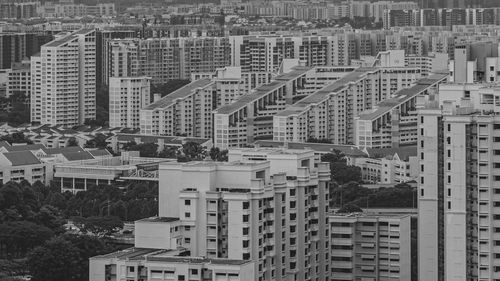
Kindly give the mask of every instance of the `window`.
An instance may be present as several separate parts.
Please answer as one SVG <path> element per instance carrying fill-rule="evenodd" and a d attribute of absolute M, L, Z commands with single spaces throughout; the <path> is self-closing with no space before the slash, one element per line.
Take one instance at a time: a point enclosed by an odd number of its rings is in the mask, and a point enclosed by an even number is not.
<path fill-rule="evenodd" d="M 421 189 L 421 196 L 424 196 L 424 189 Z"/>
<path fill-rule="evenodd" d="M 450 133 L 451 129 L 451 124 L 448 124 L 447 127 L 447 129 Z"/>
<path fill-rule="evenodd" d="M 243 229 L 243 235 L 248 235 L 249 233 L 249 229 L 250 228 L 246 227 L 244 228 Z"/>
<path fill-rule="evenodd" d="M 451 202 L 448 202 L 448 209 L 451 209 Z"/>
<path fill-rule="evenodd" d="M 193 275 L 197 275 L 198 273 L 198 269 L 191 269 L 191 274 Z"/>
<path fill-rule="evenodd" d="M 451 196 L 451 190 L 452 189 L 448 188 L 448 196 Z"/>
<path fill-rule="evenodd" d="M 245 210 L 249 209 L 249 202 L 243 202 L 243 209 Z"/>
<path fill-rule="evenodd" d="M 186 212 L 185 215 L 186 218 L 190 218 L 190 213 L 188 212 Z"/>
<path fill-rule="evenodd" d="M 421 184 L 424 184 L 424 177 L 422 177 L 420 178 Z"/>
<path fill-rule="evenodd" d="M 248 222 L 249 220 L 249 215 L 243 215 L 243 222 Z"/>
<path fill-rule="evenodd" d="M 249 246 L 249 240 L 243 240 L 243 248 L 248 248 Z"/>
<path fill-rule="evenodd" d="M 189 200 L 185 200 L 185 204 L 186 206 L 190 206 L 191 205 L 191 201 Z"/>
<path fill-rule="evenodd" d="M 421 120 L 422 125 L 424 122 L 424 117 L 422 115 L 421 118 L 420 117 Z"/>
<path fill-rule="evenodd" d="M 447 153 L 448 157 L 451 157 L 451 150 L 447 150 Z"/>
<path fill-rule="evenodd" d="M 293 188 L 291 188 L 290 191 L 290 196 L 295 196 L 296 192 L 297 191 Z"/>

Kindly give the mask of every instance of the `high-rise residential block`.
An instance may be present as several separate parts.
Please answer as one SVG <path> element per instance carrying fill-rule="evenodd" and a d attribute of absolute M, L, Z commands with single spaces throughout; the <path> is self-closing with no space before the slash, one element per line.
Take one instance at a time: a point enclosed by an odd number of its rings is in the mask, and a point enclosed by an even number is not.
<path fill-rule="evenodd" d="M 112 127 L 140 128 L 140 110 L 149 105 L 151 101 L 150 88 L 150 77 L 111 77 L 109 85 L 109 126 Z"/>
<path fill-rule="evenodd" d="M 111 40 L 109 49 L 110 55 L 107 56 L 109 68 L 108 77 L 125 77 L 140 76 L 144 75 L 152 78 L 151 84 L 163 84 L 173 79 L 190 79 L 192 73 L 200 73 L 215 72 L 216 69 L 225 67 L 230 65 L 230 50 L 229 39 L 225 37 L 209 37 L 189 38 L 183 37 L 181 38 L 122 39 Z"/>
<path fill-rule="evenodd" d="M 391 98 L 377 104 L 374 108 L 360 113 L 355 119 L 355 145 L 360 147 L 371 148 L 386 148 L 403 146 L 408 145 L 415 145 L 418 139 L 417 116 L 418 115 L 416 106 L 419 99 L 425 99 L 434 98 L 440 84 L 446 82 L 448 74 L 436 74 L 429 77 L 418 80 L 412 87 L 400 90 Z"/>
<path fill-rule="evenodd" d="M 31 110 L 31 121 L 43 124 L 72 126 L 82 124 L 88 119 L 95 119 L 96 113 L 96 45 L 95 30 L 83 29 L 61 37 L 42 46 L 40 54 L 31 58 L 32 87 Z"/>
<path fill-rule="evenodd" d="M 309 139 L 326 139 L 335 144 L 355 144 L 355 118 L 364 111 L 375 108 L 380 103 L 391 98 L 399 90 L 410 87 L 421 75 L 420 69 L 412 68 L 397 68 L 360 68 L 319 90 L 281 111 L 273 117 L 273 137 L 274 141 L 298 142 L 305 142 Z"/>
<path fill-rule="evenodd" d="M 7 77 L 7 82 L 6 97 L 10 96 L 14 94 L 20 94 L 25 97 L 29 99 L 31 95 L 31 67 L 29 61 L 24 61 L 21 63 L 15 63 L 12 67 L 8 72 Z"/>
<path fill-rule="evenodd" d="M 497 247 L 500 238 L 498 224 L 500 217 L 498 191 L 500 184 L 500 119 L 498 115 L 500 108 L 495 101 L 500 99 L 500 93 L 497 88 L 486 85 L 471 84 L 469 85 L 458 84 L 449 86 L 446 95 L 440 95 L 438 99 L 419 109 L 419 136 L 418 151 L 420 160 L 419 197 L 419 243 L 419 279 L 424 280 L 500 280 L 499 269 L 495 261 L 500 252 Z"/>
<path fill-rule="evenodd" d="M 52 40 L 52 36 L 45 33 L 22 33 L 17 32 L 13 33 L 0 33 L 0 69 L 8 69 L 12 67 L 14 63 L 19 63 L 23 60 L 32 56 L 40 52 L 40 47 L 44 44 Z"/>
<path fill-rule="evenodd" d="M 409 215 L 374 215 L 362 213 L 358 214 L 337 214 L 329 216 L 331 265 L 331 281 L 340 280 L 411 280 L 411 219 Z"/>
<path fill-rule="evenodd" d="M 90 280 L 95 281 L 110 278 L 160 278 L 178 280 L 325 280 L 330 279 L 330 256 L 328 214 L 330 170 L 327 163 L 315 163 L 314 152 L 309 150 L 259 149 L 245 149 L 230 152 L 229 162 L 210 162 L 164 163 L 160 165 L 159 184 L 159 217 L 136 221 L 135 248 L 107 255 L 90 258 Z"/>

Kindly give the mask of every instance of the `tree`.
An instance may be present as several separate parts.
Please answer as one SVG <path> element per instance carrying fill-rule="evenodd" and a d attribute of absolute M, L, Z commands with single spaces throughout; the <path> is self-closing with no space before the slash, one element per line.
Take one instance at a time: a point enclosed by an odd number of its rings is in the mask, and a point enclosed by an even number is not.
<path fill-rule="evenodd" d="M 333 142 L 329 141 L 331 140 L 325 139 L 309 138 L 307 141 L 307 142 L 312 143 L 327 143 L 331 144 Z"/>
<path fill-rule="evenodd" d="M 183 154 L 189 159 L 198 161 L 204 159 L 206 155 L 206 148 L 201 146 L 199 143 L 193 142 L 189 142 L 189 141 L 185 143 L 184 142 L 182 149 Z"/>
<path fill-rule="evenodd" d="M 68 144 L 67 146 L 72 147 L 79 146 L 78 142 L 77 142 L 76 138 L 73 137 L 69 139 Z"/>
<path fill-rule="evenodd" d="M 108 137 L 103 134 L 96 134 L 94 138 L 88 141 L 87 142 L 85 145 L 86 148 L 94 148 L 105 149 L 107 146 L 107 141 L 106 143 L 107 138 Z"/>
<path fill-rule="evenodd" d="M 362 178 L 361 170 L 359 167 L 347 165 L 346 157 L 341 151 L 337 150 L 333 150 L 332 152 L 321 156 L 321 161 L 330 163 L 331 177 L 332 181 L 339 184 L 343 184 L 354 181 L 355 182 L 361 182 Z"/>
<path fill-rule="evenodd" d="M 17 132 L 9 135 L 7 135 L 0 137 L 0 141 L 6 141 L 11 144 L 18 143 L 22 143 L 31 144 L 33 143 L 30 139 L 26 138 L 23 132 Z"/>
<path fill-rule="evenodd" d="M 76 222 L 81 226 L 80 228 L 82 232 L 89 232 L 98 237 L 104 237 L 109 236 L 117 231 L 121 228 L 123 228 L 123 223 L 118 217 L 112 216 L 101 217 L 97 216 L 92 216 L 92 217 L 76 219 Z"/>
<path fill-rule="evenodd" d="M 337 211 L 337 213 L 348 213 L 363 212 L 363 210 L 359 207 L 353 204 L 346 204 Z"/>
<path fill-rule="evenodd" d="M 163 158 L 177 158 L 180 152 L 178 147 L 172 146 L 165 146 L 163 150 L 158 154 L 158 157 Z"/>
<path fill-rule="evenodd" d="M 14 221 L 0 224 L 0 249 L 3 249 L 2 253 L 9 254 L 15 257 L 21 257 L 34 247 L 40 245 L 45 241 L 52 237 L 54 234 L 49 228 L 26 221 Z"/>
<path fill-rule="evenodd" d="M 215 147 L 212 147 L 209 153 L 210 156 L 213 161 L 220 161 L 218 162 L 228 161 L 228 150 L 222 150 L 222 152 L 219 148 Z"/>
<path fill-rule="evenodd" d="M 79 249 L 70 242 L 62 237 L 57 237 L 48 241 L 30 252 L 27 258 L 27 262 L 33 281 L 43 281 L 47 280 L 60 281 L 65 281 L 82 280 L 79 276 L 75 276 L 75 268 L 82 267 Z"/>

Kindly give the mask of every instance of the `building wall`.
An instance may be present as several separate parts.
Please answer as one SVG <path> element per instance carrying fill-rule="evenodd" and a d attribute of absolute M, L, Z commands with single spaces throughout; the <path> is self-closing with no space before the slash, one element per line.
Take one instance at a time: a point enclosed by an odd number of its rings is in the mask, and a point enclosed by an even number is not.
<path fill-rule="evenodd" d="M 150 104 L 150 77 L 118 78 L 112 77 L 110 78 L 109 93 L 109 109 L 110 115 L 109 117 L 110 127 L 122 127 L 140 129 L 140 110 Z"/>

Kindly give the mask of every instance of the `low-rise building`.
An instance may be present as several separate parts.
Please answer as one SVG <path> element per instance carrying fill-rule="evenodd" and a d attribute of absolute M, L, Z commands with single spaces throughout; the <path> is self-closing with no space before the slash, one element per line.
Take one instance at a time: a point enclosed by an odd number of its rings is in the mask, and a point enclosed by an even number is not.
<path fill-rule="evenodd" d="M 45 165 L 30 151 L 24 151 L 0 152 L 0 183 L 3 184 L 10 181 L 20 182 L 26 180 L 32 184 L 39 181 L 45 184 Z"/>

